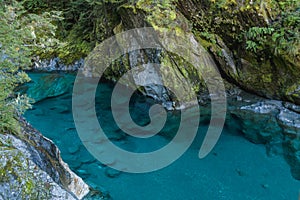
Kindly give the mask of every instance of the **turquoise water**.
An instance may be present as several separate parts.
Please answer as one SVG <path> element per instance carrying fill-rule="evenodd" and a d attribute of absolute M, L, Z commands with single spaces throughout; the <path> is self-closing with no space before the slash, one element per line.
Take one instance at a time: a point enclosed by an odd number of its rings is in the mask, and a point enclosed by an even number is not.
<path fill-rule="evenodd" d="M 25 116 L 29 122 L 57 145 L 65 162 L 69 164 L 70 168 L 94 188 L 107 191 L 112 199 L 121 200 L 161 200 L 210 200 L 214 199 L 239 200 L 249 199 L 254 200 L 288 200 L 297 199 L 300 187 L 300 182 L 292 178 L 287 164 L 281 156 L 268 157 L 264 146 L 253 144 L 242 137 L 233 122 L 226 126 L 213 152 L 203 159 L 198 159 L 198 152 L 207 129 L 207 120 L 203 120 L 200 124 L 197 136 L 192 145 L 182 157 L 167 167 L 151 173 L 139 174 L 122 173 L 105 166 L 95 159 L 85 148 L 78 137 L 75 127 L 72 114 L 72 95 L 71 91 L 61 96 L 44 100 L 35 104 L 32 110 L 27 111 Z M 99 122 L 107 135 L 115 144 L 122 148 L 135 152 L 149 152 L 160 148 L 167 144 L 177 131 L 180 118 L 180 112 L 169 112 L 166 125 L 160 134 L 148 139 L 139 139 L 129 136 L 122 132 L 114 122 L 110 109 L 110 98 L 113 85 L 107 82 L 103 82 L 98 87 L 96 98 L 96 109 Z M 130 109 L 133 120 L 140 125 L 145 125 L 149 123 L 148 110 L 155 102 L 136 93 L 131 100 Z"/>

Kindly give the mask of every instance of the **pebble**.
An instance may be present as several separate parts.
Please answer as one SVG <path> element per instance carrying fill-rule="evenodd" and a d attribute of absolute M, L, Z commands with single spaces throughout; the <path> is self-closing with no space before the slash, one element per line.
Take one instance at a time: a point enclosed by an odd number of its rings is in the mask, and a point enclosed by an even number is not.
<path fill-rule="evenodd" d="M 110 168 L 106 168 L 105 173 L 106 176 L 112 178 L 118 177 L 121 173 L 120 171 Z"/>
<path fill-rule="evenodd" d="M 244 172 L 240 169 L 236 169 L 235 171 L 237 172 L 239 176 L 245 176 L 245 172 Z"/>
<path fill-rule="evenodd" d="M 267 184 L 263 184 L 261 185 L 264 189 L 268 189 L 269 187 L 269 185 Z"/>

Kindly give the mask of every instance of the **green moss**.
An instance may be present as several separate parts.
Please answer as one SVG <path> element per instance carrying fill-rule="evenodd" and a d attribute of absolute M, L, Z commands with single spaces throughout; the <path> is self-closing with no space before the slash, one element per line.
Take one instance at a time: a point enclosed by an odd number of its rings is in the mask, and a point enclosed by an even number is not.
<path fill-rule="evenodd" d="M 270 74 L 262 74 L 262 79 L 264 83 L 271 83 L 272 81 L 272 76 L 274 75 Z"/>
<path fill-rule="evenodd" d="M 211 41 L 207 39 L 202 37 L 201 33 L 196 31 L 193 31 L 194 34 L 199 43 L 207 50 L 209 50 L 210 47 L 215 47 L 216 45 L 211 42 Z"/>
<path fill-rule="evenodd" d="M 25 188 L 24 193 L 28 195 L 31 194 L 32 194 L 33 191 L 35 186 L 33 181 L 31 180 L 27 180 L 25 184 Z"/>
<path fill-rule="evenodd" d="M 136 6 L 135 6 L 130 3 L 126 3 L 122 5 L 117 9 L 123 9 L 121 8 L 126 9 L 128 9 L 133 10 L 131 11 L 135 14 L 137 14 L 137 11 Z"/>
<path fill-rule="evenodd" d="M 32 200 L 39 199 L 45 199 L 45 200 L 50 198 L 49 193 L 51 188 L 46 188 L 44 184 L 40 179 L 39 174 L 40 176 L 40 171 L 32 168 L 33 166 L 28 159 L 22 152 L 17 149 L 13 147 L 9 147 L 3 146 L 5 147 L 0 147 L 0 185 L 7 185 L 9 188 L 8 194 L 1 194 L 8 197 L 12 194 L 12 192 L 18 193 L 20 199 L 28 200 L 28 199 Z M 3 143 L 9 143 L 7 138 L 1 137 L 0 140 Z"/>
<path fill-rule="evenodd" d="M 286 89 L 286 95 L 295 95 L 295 92 L 298 87 L 299 87 L 300 83 L 296 84 L 294 84 Z"/>
<path fill-rule="evenodd" d="M 123 31 L 123 27 L 122 22 L 118 24 L 113 30 L 114 34 L 117 34 L 122 32 Z"/>

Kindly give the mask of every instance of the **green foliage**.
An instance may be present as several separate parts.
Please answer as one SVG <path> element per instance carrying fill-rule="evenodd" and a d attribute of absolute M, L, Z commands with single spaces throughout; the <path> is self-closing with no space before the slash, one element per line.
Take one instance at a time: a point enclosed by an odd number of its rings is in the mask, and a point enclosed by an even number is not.
<path fill-rule="evenodd" d="M 58 56 L 67 64 L 70 64 L 76 60 L 86 56 L 93 49 L 97 42 L 100 42 L 113 34 L 112 30 L 120 21 L 117 12 L 117 8 L 122 4 L 127 2 L 123 0 L 75 0 L 71 1 L 67 0 L 56 0 L 52 1 L 46 0 L 20 0 L 28 12 L 38 14 L 46 11 L 48 12 L 59 11 L 64 20 L 56 21 L 55 25 L 59 26 L 56 32 L 58 38 L 66 43 L 56 49 L 50 54 L 46 54 L 42 52 L 37 52 L 42 58 L 46 58 Z"/>
<path fill-rule="evenodd" d="M 214 34 L 207 32 L 200 32 L 200 36 L 204 38 L 208 41 L 209 41 L 214 44 L 216 44 L 216 40 Z"/>
<path fill-rule="evenodd" d="M 247 49 L 256 53 L 258 51 L 264 51 L 267 53 L 277 55 L 286 55 L 291 56 L 295 58 L 299 55 L 300 44 L 299 37 L 300 39 L 299 29 L 300 19 L 300 15 L 299 11 L 295 10 L 287 13 L 283 13 L 278 20 L 271 24 L 267 27 L 252 27 L 245 33 L 246 41 L 246 49 Z"/>
<path fill-rule="evenodd" d="M 279 55 L 284 56 L 293 60 L 297 60 L 299 57 L 300 42 L 299 38 L 300 10 L 300 1 L 296 0 L 247 0 L 243 1 L 231 0 L 211 0 L 201 1 L 199 0 L 200 8 L 202 9 L 196 8 L 197 9 L 190 8 L 190 16 L 194 33 L 204 40 L 212 44 L 215 44 L 214 34 L 221 36 L 226 45 L 231 49 L 235 49 L 239 46 L 238 51 L 242 54 L 249 52 L 262 54 L 266 57 L 278 56 Z M 192 1 L 197 3 L 197 0 Z"/>
<path fill-rule="evenodd" d="M 266 44 L 268 41 L 270 35 L 271 37 L 273 32 L 274 34 L 274 28 L 262 27 L 251 27 L 245 34 L 247 39 L 246 44 L 246 49 L 249 50 L 250 50 L 256 53 L 258 49 L 259 51 L 263 50 L 266 48 Z"/>
<path fill-rule="evenodd" d="M 33 14 L 27 14 L 22 5 L 14 0 L 0 0 L 0 51 L 0 129 L 0 133 L 9 131 L 12 132 L 18 132 L 19 128 L 17 116 L 23 113 L 28 108 L 30 108 L 30 100 L 26 97 L 15 93 L 14 91 L 16 87 L 30 80 L 28 75 L 21 70 L 27 69 L 31 64 L 31 56 L 35 54 L 36 52 L 41 51 L 46 53 L 59 44 L 58 40 L 54 39 L 55 33 L 55 26 L 51 23 L 52 19 L 58 17 L 52 13 L 44 13 L 39 15 Z"/>

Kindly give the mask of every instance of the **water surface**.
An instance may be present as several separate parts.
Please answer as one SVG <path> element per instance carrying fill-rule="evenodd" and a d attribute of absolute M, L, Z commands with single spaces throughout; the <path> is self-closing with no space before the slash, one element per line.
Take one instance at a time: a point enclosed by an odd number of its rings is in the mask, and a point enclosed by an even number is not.
<path fill-rule="evenodd" d="M 166 168 L 151 173 L 139 174 L 120 173 L 103 165 L 90 155 L 78 137 L 72 115 L 71 92 L 57 97 L 44 100 L 35 104 L 32 110 L 27 111 L 25 116 L 30 123 L 59 147 L 62 157 L 69 165 L 71 169 L 85 180 L 92 187 L 108 191 L 113 199 L 120 200 L 161 200 L 210 200 L 214 199 L 239 200 L 288 200 L 297 199 L 300 187 L 300 182 L 292 178 L 287 164 L 281 156 L 268 157 L 264 146 L 251 143 L 242 137 L 238 130 L 234 128 L 234 124 L 230 123 L 231 127 L 225 126 L 221 137 L 213 151 L 205 159 L 199 159 L 198 154 L 201 143 L 207 129 L 207 123 L 201 123 L 195 141 L 182 157 Z M 112 83 L 104 82 L 98 88 L 96 99 L 96 109 L 99 122 L 107 135 L 115 144 L 125 149 L 136 152 L 147 152 L 158 149 L 167 144 L 177 130 L 180 119 L 180 112 L 168 113 L 168 119 L 165 127 L 159 134 L 149 139 L 138 139 L 130 137 L 120 130 L 114 122 L 110 109 L 110 98 L 113 87 Z M 133 120 L 140 125 L 146 125 L 149 121 L 148 113 L 149 109 L 154 103 L 151 99 L 135 94 L 131 100 L 130 109 Z"/>

